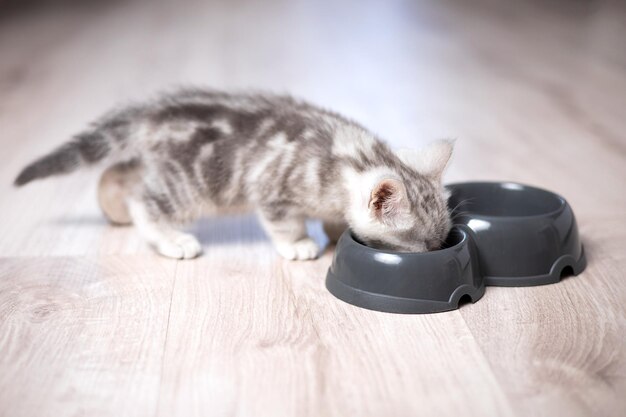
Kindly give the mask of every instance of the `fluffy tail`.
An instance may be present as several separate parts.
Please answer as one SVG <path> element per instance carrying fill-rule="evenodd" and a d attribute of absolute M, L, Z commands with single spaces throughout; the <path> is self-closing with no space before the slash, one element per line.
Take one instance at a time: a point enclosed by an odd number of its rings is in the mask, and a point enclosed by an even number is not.
<path fill-rule="evenodd" d="M 59 147 L 51 153 L 38 159 L 23 169 L 14 181 L 14 185 L 21 186 L 34 180 L 54 175 L 66 174 L 74 171 L 80 167 L 97 163 L 109 155 L 111 151 L 111 145 L 105 136 L 97 131 L 77 135 L 73 140 Z"/>
<path fill-rule="evenodd" d="M 94 125 L 92 129 L 76 135 L 72 140 L 59 147 L 49 154 L 40 158 L 24 168 L 14 181 L 14 186 L 21 186 L 37 179 L 45 178 L 50 176 L 70 173 L 82 167 L 92 165 L 113 158 L 126 148 L 131 122 L 123 119 L 116 115 L 110 115 Z"/>

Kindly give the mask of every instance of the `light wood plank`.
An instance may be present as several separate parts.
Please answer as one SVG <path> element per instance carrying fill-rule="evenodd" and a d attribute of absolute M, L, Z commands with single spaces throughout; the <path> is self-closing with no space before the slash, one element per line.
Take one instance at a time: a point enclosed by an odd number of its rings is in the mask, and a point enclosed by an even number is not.
<path fill-rule="evenodd" d="M 219 416 L 234 415 L 309 415 L 316 398 L 310 398 L 311 372 L 317 372 L 313 360 L 319 348 L 316 334 L 309 323 L 300 319 L 297 315 L 288 290 L 281 278 L 280 264 L 267 244 L 248 249 L 245 257 L 233 257 L 229 248 L 216 248 L 197 261 L 180 263 L 177 270 L 164 363 L 159 405 L 159 415 L 167 416 L 174 415 L 199 416 L 208 413 Z"/>
<path fill-rule="evenodd" d="M 323 395 L 314 402 L 326 407 L 313 415 L 406 416 L 457 415 L 515 415 L 514 410 L 492 372 L 490 366 L 462 318 L 459 312 L 417 316 L 382 313 L 360 309 L 337 300 L 325 290 L 323 278 L 332 258 L 329 252 L 321 260 L 296 267 L 286 263 L 283 269 L 285 282 L 292 288 L 294 304 L 302 320 L 310 320 L 323 347 L 317 366 Z"/>
<path fill-rule="evenodd" d="M 112 415 L 141 416 L 155 415 L 170 304 L 175 263 L 151 257 L 131 259 L 117 256 L 97 258 L 92 257 L 24 258 L 0 258 L 0 373 L 0 415 L 13 417 L 37 415 L 44 416 L 77 415 L 103 416 Z"/>

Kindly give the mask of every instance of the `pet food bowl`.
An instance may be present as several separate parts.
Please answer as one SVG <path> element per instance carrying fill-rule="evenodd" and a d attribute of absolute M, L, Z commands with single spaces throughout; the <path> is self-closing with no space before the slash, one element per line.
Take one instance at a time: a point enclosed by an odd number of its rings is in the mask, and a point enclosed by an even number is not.
<path fill-rule="evenodd" d="M 332 264 L 327 274 L 326 285 L 329 291 L 338 298 L 353 305 L 374 310 L 397 313 L 431 313 L 456 309 L 462 296 L 467 296 L 474 302 L 481 298 L 485 290 L 482 276 L 479 269 L 478 260 L 475 246 L 465 228 L 453 228 L 443 248 L 439 250 L 425 253 L 404 253 L 375 249 L 364 245 L 356 240 L 349 229 L 344 232 L 337 243 Z"/>
<path fill-rule="evenodd" d="M 338 242 L 326 282 L 327 289 L 339 299 L 358 306 L 374 310 L 399 313 L 430 313 L 455 309 L 464 295 L 474 303 L 484 295 L 485 285 L 516 286 L 542 285 L 558 282 L 565 272 L 577 275 L 586 267 L 586 260 L 572 209 L 563 197 L 548 191 L 515 183 L 473 182 L 447 185 L 452 195 L 449 200 L 454 226 L 442 250 L 423 253 L 402 253 L 371 248 L 358 242 L 349 230 L 345 231 Z"/>
<path fill-rule="evenodd" d="M 512 286 L 528 286 L 555 283 L 559 281 L 564 272 L 577 275 L 586 267 L 586 261 L 583 248 L 580 241 L 574 213 L 564 198 L 551 192 L 537 188 L 515 183 L 481 182 L 451 184 L 447 186 L 451 193 L 449 201 L 455 225 L 464 228 L 476 245 L 480 266 L 487 285 Z"/>

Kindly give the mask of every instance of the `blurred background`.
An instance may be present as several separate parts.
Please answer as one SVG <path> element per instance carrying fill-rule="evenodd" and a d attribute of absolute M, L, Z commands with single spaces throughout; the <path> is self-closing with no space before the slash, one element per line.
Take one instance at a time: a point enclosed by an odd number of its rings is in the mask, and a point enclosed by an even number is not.
<path fill-rule="evenodd" d="M 0 206 L 8 223 L 25 215 L 19 206 L 38 198 L 51 203 L 50 210 L 76 217 L 85 211 L 100 216 L 94 199 L 95 179 L 87 174 L 36 183 L 16 193 L 10 185 L 19 168 L 71 136 L 103 112 L 120 103 L 152 97 L 156 92 L 178 85 L 203 85 L 226 90 L 251 88 L 293 94 L 356 119 L 395 146 L 418 147 L 437 138 L 458 138 L 456 153 L 446 181 L 485 179 L 519 181 L 550 188 L 567 196 L 579 213 L 614 212 L 624 194 L 626 143 L 626 1 L 489 0 L 285 1 L 158 1 L 0 0 L 0 182 L 0 193 L 13 199 Z M 87 191 L 79 195 L 69 191 L 78 188 Z"/>
<path fill-rule="evenodd" d="M 626 103 L 625 1 L 536 0 L 512 2 L 499 0 L 283 1 L 162 1 L 0 0 L 0 109 L 3 137 L 35 144 L 60 141 L 105 110 L 120 102 L 145 98 L 162 89 L 179 84 L 197 84 L 226 89 L 263 89 L 294 94 L 354 117 L 397 146 L 418 145 L 438 137 L 458 137 L 462 154 L 474 159 L 476 166 L 466 161 L 473 177 L 489 177 L 494 166 L 505 175 L 520 177 L 518 166 L 511 166 L 501 158 L 481 159 L 485 140 L 493 152 L 509 152 L 509 142 L 530 142 L 517 157 L 531 159 L 534 152 L 554 152 L 555 137 L 567 137 L 567 144 L 574 147 L 594 138 L 623 151 L 626 144 L 622 134 Z M 17 116 L 28 118 L 29 123 L 5 123 Z M 561 149 L 564 159 L 571 150 Z"/>

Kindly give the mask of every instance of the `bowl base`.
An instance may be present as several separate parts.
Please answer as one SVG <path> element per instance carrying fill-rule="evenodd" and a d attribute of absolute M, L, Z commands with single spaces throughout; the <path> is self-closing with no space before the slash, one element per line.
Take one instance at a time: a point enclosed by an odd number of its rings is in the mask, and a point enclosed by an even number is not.
<path fill-rule="evenodd" d="M 326 280 L 326 287 L 330 293 L 339 299 L 355 306 L 372 310 L 384 312 L 406 314 L 433 313 L 453 310 L 458 308 L 460 300 L 464 296 L 469 296 L 473 304 L 484 295 L 485 289 L 484 285 L 478 288 L 468 285 L 459 286 L 450 297 L 449 301 L 444 301 L 404 298 L 376 293 L 372 293 L 347 285 L 334 277 L 329 271 Z"/>
<path fill-rule="evenodd" d="M 485 284 L 492 286 L 517 287 L 544 285 L 556 283 L 560 281 L 562 277 L 562 271 L 566 268 L 571 268 L 573 275 L 579 275 L 585 268 L 587 264 L 584 249 L 582 246 L 580 256 L 577 260 L 569 255 L 562 256 L 554 262 L 548 274 L 532 276 L 518 277 L 507 277 L 485 276 Z"/>

